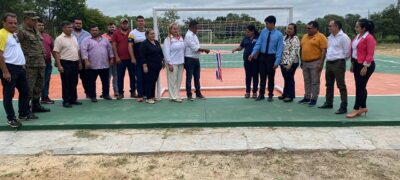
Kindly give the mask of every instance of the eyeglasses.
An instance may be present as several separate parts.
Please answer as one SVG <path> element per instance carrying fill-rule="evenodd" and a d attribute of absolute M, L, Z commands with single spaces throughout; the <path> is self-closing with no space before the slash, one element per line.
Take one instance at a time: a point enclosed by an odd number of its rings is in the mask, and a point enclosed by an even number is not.
<path fill-rule="evenodd" d="M 17 36 L 14 34 L 13 37 L 16 41 L 17 43 L 21 43 L 20 42 Z"/>

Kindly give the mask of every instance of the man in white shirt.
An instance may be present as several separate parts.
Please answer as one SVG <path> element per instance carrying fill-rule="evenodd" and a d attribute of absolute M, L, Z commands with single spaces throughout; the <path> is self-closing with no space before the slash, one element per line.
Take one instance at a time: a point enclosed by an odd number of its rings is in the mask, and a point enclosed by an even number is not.
<path fill-rule="evenodd" d="M 14 128 L 19 128 L 22 124 L 17 120 L 13 106 L 12 100 L 15 92 L 15 87 L 19 92 L 19 120 L 37 119 L 38 118 L 29 112 L 29 107 L 28 84 L 25 67 L 26 62 L 21 46 L 20 42 L 16 34 L 17 26 L 17 16 L 12 13 L 6 13 L 2 20 L 4 28 L 0 30 L 0 76 L 3 87 L 3 104 L 7 117 L 7 121 L 8 125 Z"/>
<path fill-rule="evenodd" d="M 200 48 L 200 44 L 197 36 L 198 24 L 196 21 L 190 21 L 189 25 L 189 29 L 186 34 L 184 40 L 186 48 L 185 49 L 185 63 L 184 67 L 186 71 L 186 88 L 188 100 L 194 101 L 193 100 L 193 99 L 191 87 L 191 83 L 192 77 L 194 78 L 194 82 L 195 88 L 196 98 L 201 99 L 205 99 L 205 97 L 201 94 L 200 87 L 200 63 L 199 59 L 201 51 L 202 52 L 204 52 L 208 54 L 211 50 L 207 49 Z"/>
<path fill-rule="evenodd" d="M 346 61 L 350 56 L 350 48 L 351 41 L 349 37 L 342 31 L 342 25 L 340 21 L 331 20 L 328 29 L 331 34 L 328 38 L 328 46 L 326 58 L 326 69 L 325 73 L 326 83 L 326 99 L 325 103 L 318 108 L 325 109 L 329 109 L 333 108 L 334 91 L 334 87 L 335 79 L 340 92 L 341 100 L 341 104 L 339 109 L 334 113 L 338 114 L 342 114 L 347 113 L 347 106 L 348 102 L 347 97 L 347 90 L 345 82 Z"/>

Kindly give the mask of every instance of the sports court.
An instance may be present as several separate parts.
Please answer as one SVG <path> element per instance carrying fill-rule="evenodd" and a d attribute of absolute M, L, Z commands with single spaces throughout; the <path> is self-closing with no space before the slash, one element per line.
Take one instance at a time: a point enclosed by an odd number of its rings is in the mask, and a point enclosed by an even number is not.
<path fill-rule="evenodd" d="M 201 82 L 204 95 L 209 98 L 204 101 L 199 99 L 192 102 L 175 103 L 168 100 L 167 82 L 165 69 L 161 72 L 160 81 L 161 89 L 163 89 L 162 100 L 154 105 L 139 103 L 132 99 L 115 100 L 109 101 L 101 100 L 97 103 L 93 103 L 88 100 L 84 100 L 82 85 L 78 85 L 79 98 L 82 99 L 83 105 L 69 109 L 61 107 L 61 83 L 59 75 L 55 67 L 51 82 L 50 97 L 57 100 L 55 105 L 44 105 L 52 109 L 50 113 L 37 114 L 40 119 L 23 123 L 21 130 L 87 129 L 151 128 L 202 127 L 227 127 L 250 126 L 281 126 L 304 127 L 381 126 L 400 125 L 400 103 L 400 84 L 398 80 L 400 76 L 400 58 L 376 55 L 376 71 L 371 78 L 368 85 L 368 107 L 371 111 L 365 116 L 349 120 L 343 115 L 335 115 L 334 111 L 338 108 L 339 97 L 335 97 L 335 108 L 330 110 L 322 110 L 315 107 L 310 107 L 295 103 L 284 103 L 275 98 L 273 102 L 262 101 L 258 103 L 252 99 L 244 99 L 244 74 L 242 54 L 238 53 L 233 54 L 228 51 L 237 45 L 214 46 L 210 47 L 214 54 L 202 55 L 202 61 Z M 346 80 L 349 97 L 349 103 L 348 110 L 351 110 L 354 100 L 355 87 L 353 75 L 347 71 Z M 215 76 L 216 59 L 214 55 L 217 51 L 222 54 L 222 67 L 223 81 L 217 80 Z M 301 70 L 299 68 L 296 73 L 296 92 L 298 97 L 302 97 L 304 90 Z M 279 68 L 275 77 L 276 83 L 275 97 L 279 96 L 283 81 Z M 324 73 L 321 75 L 321 93 L 318 103 L 323 103 L 325 90 L 324 83 Z M 125 83 L 125 97 L 129 97 L 128 88 L 129 80 L 126 76 Z M 3 120 L 0 126 L 0 130 L 11 130 Z M 101 85 L 98 79 L 97 93 L 101 95 Z M 180 88 L 184 90 L 185 77 Z M 1 116 L 5 117 L 4 109 L 1 109 Z M 185 91 L 181 91 L 181 95 L 185 97 Z M 17 100 L 13 105 L 17 106 Z"/>

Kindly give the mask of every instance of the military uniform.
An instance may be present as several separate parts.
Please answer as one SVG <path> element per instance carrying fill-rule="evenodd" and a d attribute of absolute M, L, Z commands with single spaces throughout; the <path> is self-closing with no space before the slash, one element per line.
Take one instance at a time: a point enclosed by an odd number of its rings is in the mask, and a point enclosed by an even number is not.
<path fill-rule="evenodd" d="M 29 93 L 29 97 L 31 101 L 32 107 L 32 112 L 49 112 L 50 110 L 45 108 L 40 105 L 41 92 L 44 86 L 45 72 L 45 56 L 46 58 L 45 51 L 44 46 L 43 46 L 41 37 L 40 32 L 35 29 L 35 27 L 28 27 L 28 25 L 24 23 L 20 29 L 18 33 L 18 37 L 20 41 L 21 45 L 26 61 L 26 70 L 28 83 Z M 25 11 L 25 17 L 30 18 L 34 20 L 40 18 L 37 17 L 35 12 L 29 11 Z"/>

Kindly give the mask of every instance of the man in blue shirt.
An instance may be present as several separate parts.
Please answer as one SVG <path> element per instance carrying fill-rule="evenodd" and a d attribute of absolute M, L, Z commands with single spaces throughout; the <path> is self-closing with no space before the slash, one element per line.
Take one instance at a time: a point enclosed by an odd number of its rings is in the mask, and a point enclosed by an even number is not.
<path fill-rule="evenodd" d="M 265 99 L 264 94 L 265 94 L 266 82 L 268 76 L 268 101 L 271 102 L 273 101 L 273 98 L 275 70 L 278 66 L 282 55 L 283 47 L 283 36 L 281 32 L 275 28 L 276 20 L 275 16 L 269 16 L 265 19 L 266 27 L 262 31 L 257 41 L 252 53 L 249 57 L 250 61 L 257 59 L 259 66 L 260 82 L 260 86 L 259 95 L 255 101 L 259 101 Z"/>
<path fill-rule="evenodd" d="M 78 18 L 74 18 L 73 25 L 73 30 L 72 34 L 77 38 L 78 44 L 80 46 L 83 40 L 89 37 L 91 37 L 91 34 L 87 31 L 86 31 L 81 27 L 83 27 L 83 23 L 82 19 Z M 82 84 L 85 93 L 87 98 L 89 98 L 89 94 L 90 90 L 89 89 L 88 74 L 85 67 L 84 61 L 81 60 L 82 64 L 82 68 L 79 72 L 79 74 Z"/>

